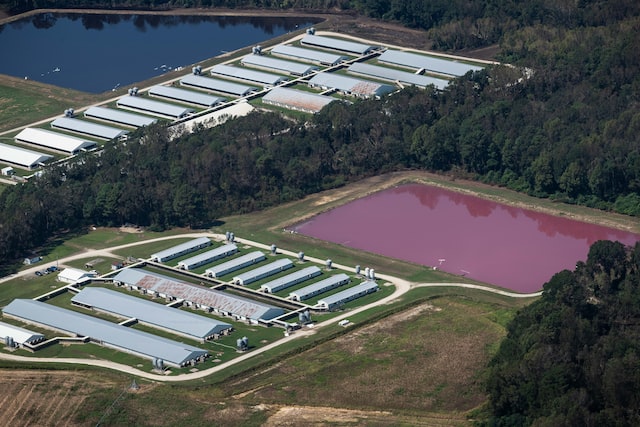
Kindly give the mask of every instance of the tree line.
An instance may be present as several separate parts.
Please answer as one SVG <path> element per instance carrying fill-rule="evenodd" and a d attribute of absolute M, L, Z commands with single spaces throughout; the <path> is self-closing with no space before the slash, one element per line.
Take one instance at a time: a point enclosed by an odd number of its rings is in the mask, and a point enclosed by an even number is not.
<path fill-rule="evenodd" d="M 640 243 L 631 248 L 626 248 L 618 242 L 600 241 L 591 246 L 587 261 L 578 263 L 574 271 L 564 271 L 557 274 L 545 285 L 542 298 L 522 309 L 508 326 L 508 333 L 490 364 L 487 380 L 490 414 L 481 424 L 485 426 L 601 426 L 605 425 L 632 426 L 640 424 L 640 323 Z"/>

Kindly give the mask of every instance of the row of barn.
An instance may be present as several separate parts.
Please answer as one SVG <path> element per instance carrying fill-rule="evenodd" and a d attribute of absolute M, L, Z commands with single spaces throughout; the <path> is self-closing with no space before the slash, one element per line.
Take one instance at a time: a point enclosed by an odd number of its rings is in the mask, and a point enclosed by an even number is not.
<path fill-rule="evenodd" d="M 322 270 L 316 266 L 309 266 L 260 284 L 259 292 L 271 294 L 280 293 L 285 290 L 315 278 L 323 274 Z M 230 282 L 239 286 L 246 286 L 251 284 L 294 268 L 294 264 L 290 259 L 281 258 L 233 276 Z M 263 252 L 256 250 L 238 256 L 207 268 L 204 274 L 209 277 L 219 278 L 262 262 L 268 259 Z M 350 283 L 350 277 L 344 273 L 340 273 L 293 291 L 289 292 L 288 299 L 301 302 L 329 292 L 337 288 Z M 228 243 L 221 246 L 182 260 L 178 262 L 177 267 L 184 270 L 191 270 L 238 253 L 238 247 L 232 243 Z M 205 248 L 213 244 L 206 236 L 188 241 L 151 255 L 150 259 L 157 262 L 165 262 Z M 367 292 L 361 293 L 363 284 L 342 291 L 319 300 L 316 308 L 330 310 L 353 299 L 378 289 L 375 280 L 369 280 L 370 284 L 366 286 Z"/>
<path fill-rule="evenodd" d="M 126 138 L 132 129 L 153 124 L 159 119 L 176 120 L 183 119 L 204 108 L 224 107 L 229 98 L 242 98 L 260 94 L 264 103 L 284 108 L 315 113 L 338 99 L 327 94 L 337 91 L 345 95 L 364 98 L 381 97 L 407 85 L 422 87 L 433 85 L 438 89 L 444 89 L 451 79 L 482 68 L 468 63 L 329 37 L 307 33 L 296 45 L 280 44 L 265 52 L 254 48 L 254 53 L 242 57 L 237 66 L 225 64 L 216 65 L 210 69 L 209 76 L 203 76 L 199 67 L 194 67 L 194 73 L 179 79 L 178 83 L 181 87 L 158 85 L 151 87 L 144 96 L 133 90 L 115 102 L 115 108 L 100 106 L 89 107 L 84 113 L 84 119 L 71 116 L 58 118 L 50 123 L 52 130 L 37 128 L 25 128 L 14 137 L 17 143 L 55 153 L 70 155 L 94 149 L 100 141 Z M 0 161 L 30 170 L 40 167 L 53 159 L 55 155 L 8 144 L 0 144 Z M 322 92 L 317 93 L 284 86 L 303 83 Z M 345 68 L 346 73 L 334 72 L 334 68 Z"/>

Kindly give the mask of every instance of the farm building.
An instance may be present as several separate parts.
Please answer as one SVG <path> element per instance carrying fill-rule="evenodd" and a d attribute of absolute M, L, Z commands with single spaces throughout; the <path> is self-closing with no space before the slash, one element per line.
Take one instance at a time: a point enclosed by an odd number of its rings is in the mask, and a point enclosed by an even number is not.
<path fill-rule="evenodd" d="M 359 55 L 365 55 L 379 48 L 380 47 L 375 46 L 328 37 L 307 34 L 307 35 L 300 40 L 302 44 L 321 48 L 341 51 Z"/>
<path fill-rule="evenodd" d="M 211 70 L 211 74 L 222 76 L 226 78 L 236 79 L 261 84 L 264 86 L 274 86 L 282 82 L 288 81 L 286 77 L 274 74 L 262 72 L 222 64 L 214 66 Z"/>
<path fill-rule="evenodd" d="M 29 169 L 33 169 L 44 164 L 44 163 L 53 159 L 53 156 L 22 148 L 0 143 L 0 161 Z"/>
<path fill-rule="evenodd" d="M 66 117 L 61 117 L 56 119 L 50 124 L 52 128 L 81 134 L 97 138 L 108 140 L 123 138 L 130 132 L 126 130 L 100 124 L 93 123 L 89 121 Z"/>
<path fill-rule="evenodd" d="M 140 269 L 130 268 L 122 271 L 113 277 L 114 285 L 123 285 L 133 290 L 138 290 L 150 295 L 171 299 L 182 299 L 186 306 L 233 317 L 237 319 L 257 323 L 261 320 L 267 321 L 285 313 L 283 309 L 246 298 L 184 282 L 165 276 Z"/>
<path fill-rule="evenodd" d="M 274 58 L 268 56 L 255 54 L 251 54 L 242 58 L 241 63 L 243 65 L 268 70 L 278 72 L 282 72 L 296 76 L 304 76 L 318 70 L 318 67 L 306 64 Z"/>
<path fill-rule="evenodd" d="M 243 273 L 237 276 L 234 276 L 232 281 L 236 284 L 243 285 L 249 284 L 293 267 L 293 262 L 288 259 L 280 259 L 265 265 Z"/>
<path fill-rule="evenodd" d="M 215 261 L 231 255 L 237 252 L 239 248 L 234 244 L 227 244 L 179 262 L 177 267 L 186 270 L 191 270 L 201 266 Z"/>
<path fill-rule="evenodd" d="M 225 275 L 246 267 L 253 264 L 260 262 L 266 259 L 266 256 L 261 251 L 253 251 L 253 252 L 246 254 L 210 268 L 205 271 L 205 274 L 210 277 L 218 278 Z"/>
<path fill-rule="evenodd" d="M 365 282 L 337 293 L 328 296 L 319 300 L 317 306 L 327 310 L 332 310 L 350 301 L 354 300 L 370 293 L 376 292 L 378 289 L 378 285 L 373 281 L 365 281 Z"/>
<path fill-rule="evenodd" d="M 287 45 L 277 45 L 270 51 L 272 55 L 291 58 L 307 62 L 310 62 L 326 66 L 334 66 L 350 58 L 341 55 L 327 52 Z"/>
<path fill-rule="evenodd" d="M 449 84 L 448 80 L 417 74 L 405 71 L 358 62 L 351 64 L 348 68 L 348 72 L 372 77 L 380 79 L 387 80 L 404 84 L 417 86 L 423 88 L 430 85 L 434 85 L 437 89 L 442 90 Z"/>
<path fill-rule="evenodd" d="M 320 275 L 322 272 L 317 266 L 311 266 L 271 281 L 261 285 L 261 289 L 265 292 L 271 293 L 275 293 L 292 286 Z"/>
<path fill-rule="evenodd" d="M 74 336 L 89 337 L 93 342 L 151 360 L 160 359 L 169 365 L 179 367 L 202 360 L 208 356 L 207 351 L 182 343 L 157 336 L 73 311 L 30 299 L 16 299 L 3 309 L 3 315 Z"/>
<path fill-rule="evenodd" d="M 165 118 L 177 119 L 185 117 L 195 112 L 192 108 L 185 107 L 158 101 L 148 99 L 148 98 L 137 96 L 132 96 L 128 95 L 118 99 L 116 103 L 119 108 L 128 109 L 146 113 Z"/>
<path fill-rule="evenodd" d="M 16 141 L 40 146 L 52 150 L 63 152 L 70 154 L 75 154 L 81 151 L 85 151 L 94 148 L 97 144 L 94 142 L 59 133 L 37 128 L 25 128 L 15 136 Z"/>
<path fill-rule="evenodd" d="M 180 80 L 180 85 L 198 88 L 220 93 L 242 97 L 247 95 L 254 91 L 258 91 L 257 87 L 250 86 L 231 82 L 224 80 L 195 75 L 188 75 Z"/>
<path fill-rule="evenodd" d="M 395 90 L 394 86 L 366 80 L 362 80 L 333 73 L 319 73 L 312 77 L 308 82 L 309 86 L 314 87 L 319 87 L 325 90 L 330 89 L 335 89 L 345 94 L 365 98 L 378 98 Z"/>
<path fill-rule="evenodd" d="M 150 96 L 160 97 L 205 107 L 212 107 L 224 101 L 224 98 L 222 98 L 189 90 L 167 86 L 157 85 L 150 88 L 148 92 Z"/>
<path fill-rule="evenodd" d="M 150 260 L 162 263 L 189 253 L 193 252 L 211 245 L 211 240 L 206 237 L 200 237 L 178 245 L 171 247 L 167 249 L 151 255 Z"/>
<path fill-rule="evenodd" d="M 45 340 L 45 336 L 44 335 L 19 327 L 6 323 L 0 321 L 0 339 L 4 340 L 5 344 L 9 347 L 23 346 L 25 343 L 33 345 Z"/>
<path fill-rule="evenodd" d="M 456 77 L 464 75 L 470 71 L 478 71 L 484 68 L 482 67 L 446 59 L 422 55 L 405 51 L 391 50 L 387 50 L 378 57 L 378 61 L 401 66 L 418 70 L 423 69 L 430 72 Z"/>
<path fill-rule="evenodd" d="M 87 109 L 84 113 L 85 117 L 92 119 L 96 119 L 133 127 L 138 127 L 147 126 L 157 122 L 157 119 L 133 113 L 102 107 L 95 106 Z"/>
<path fill-rule="evenodd" d="M 336 100 L 335 98 L 299 90 L 281 87 L 277 87 L 268 92 L 262 99 L 264 103 L 290 109 L 302 111 L 310 113 L 316 113 L 330 103 Z"/>
<path fill-rule="evenodd" d="M 59 272 L 58 277 L 57 275 L 57 280 L 66 283 L 70 283 L 70 284 L 86 280 L 89 278 L 94 277 L 94 274 L 86 271 L 73 268 L 65 268 Z"/>
<path fill-rule="evenodd" d="M 203 342 L 228 332 L 232 329 L 232 325 L 182 310 L 168 307 L 164 305 L 104 288 L 87 287 L 71 299 L 72 303 L 84 307 L 94 309 L 125 318 L 135 318 L 141 323 L 177 334 Z"/>
<path fill-rule="evenodd" d="M 294 300 L 301 301 L 308 299 L 351 282 L 349 276 L 341 272 L 340 274 L 334 275 L 328 278 L 292 292 L 289 294 L 289 298 Z"/>

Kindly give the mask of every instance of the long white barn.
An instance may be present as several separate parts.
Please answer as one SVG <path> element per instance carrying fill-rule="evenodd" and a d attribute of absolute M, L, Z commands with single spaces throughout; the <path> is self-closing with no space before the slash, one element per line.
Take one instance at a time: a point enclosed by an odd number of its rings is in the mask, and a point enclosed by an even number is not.
<path fill-rule="evenodd" d="M 40 146 L 44 148 L 69 154 L 76 154 L 81 151 L 85 151 L 95 147 L 97 142 L 90 141 L 67 135 L 38 128 L 25 128 L 15 136 L 16 141 Z"/>
<path fill-rule="evenodd" d="M 22 148 L 10 145 L 0 143 L 0 162 L 4 162 L 23 167 L 27 169 L 32 169 L 42 165 L 46 162 L 52 160 L 53 156 Z"/>
<path fill-rule="evenodd" d="M 208 352 L 189 345 L 116 324 L 105 320 L 86 315 L 38 301 L 27 299 L 15 299 L 2 310 L 4 315 L 24 321 L 28 323 L 63 332 L 72 336 L 80 336 L 89 337 L 94 341 L 102 345 L 139 356 L 148 359 L 160 359 L 172 366 L 179 367 L 202 360 L 208 356 Z"/>
<path fill-rule="evenodd" d="M 161 304 L 105 288 L 93 287 L 87 287 L 71 299 L 72 303 L 88 308 L 91 308 L 126 318 L 135 318 L 142 323 L 203 342 L 216 337 L 223 333 L 232 329 L 232 325 L 176 308 L 172 308 Z"/>

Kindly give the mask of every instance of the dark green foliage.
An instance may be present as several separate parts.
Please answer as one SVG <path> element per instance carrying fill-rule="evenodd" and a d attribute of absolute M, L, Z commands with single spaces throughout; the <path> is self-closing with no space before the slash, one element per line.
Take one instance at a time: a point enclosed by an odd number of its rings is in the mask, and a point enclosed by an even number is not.
<path fill-rule="evenodd" d="M 491 363 L 487 384 L 493 417 L 485 425 L 535 425 L 539 426 L 566 425 L 599 426 L 605 425 L 634 426 L 640 423 L 640 295 L 640 243 L 633 248 L 626 248 L 618 242 L 600 241 L 593 244 L 586 263 L 579 263 L 573 272 L 564 271 L 557 274 L 545 285 L 542 298 L 521 310 L 508 327 L 508 333 Z"/>

